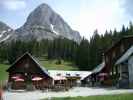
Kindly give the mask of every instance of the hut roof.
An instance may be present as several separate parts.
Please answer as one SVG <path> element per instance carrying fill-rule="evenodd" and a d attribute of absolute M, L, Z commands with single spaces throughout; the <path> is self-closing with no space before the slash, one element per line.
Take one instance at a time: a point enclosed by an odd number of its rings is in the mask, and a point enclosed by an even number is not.
<path fill-rule="evenodd" d="M 87 76 L 91 74 L 91 72 L 89 71 L 71 71 L 57 70 L 48 70 L 48 72 L 49 72 L 51 77 L 53 77 L 53 79 L 58 76 L 65 77 L 80 77 L 81 79 L 81 80 L 85 78 Z"/>
<path fill-rule="evenodd" d="M 133 35 L 128 35 L 130 36 L 124 36 L 116 41 L 116 42 L 111 45 L 112 46 L 108 48 L 104 53 L 105 54 L 109 52 L 111 51 L 109 50 L 113 50 L 111 49 L 119 45 L 123 40 L 128 39 L 132 39 L 133 37 Z"/>
<path fill-rule="evenodd" d="M 101 71 L 105 66 L 105 62 L 104 61 L 96 67 L 92 72 L 92 74 L 95 73 L 97 73 Z"/>
<path fill-rule="evenodd" d="M 120 58 L 116 61 L 115 65 L 116 65 L 120 64 L 128 59 L 133 53 L 133 46 L 131 46 Z"/>
<path fill-rule="evenodd" d="M 102 62 L 102 63 L 97 66 L 97 67 L 92 70 L 91 74 L 90 74 L 83 79 L 84 80 L 85 80 L 90 76 L 93 74 L 95 74 L 101 72 L 102 70 L 105 66 L 105 61 Z"/>

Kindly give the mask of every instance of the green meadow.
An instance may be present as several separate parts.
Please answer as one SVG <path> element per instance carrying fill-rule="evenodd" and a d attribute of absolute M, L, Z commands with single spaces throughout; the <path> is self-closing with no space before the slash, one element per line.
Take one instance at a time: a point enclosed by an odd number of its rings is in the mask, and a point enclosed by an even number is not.
<path fill-rule="evenodd" d="M 121 94 L 117 95 L 109 95 L 99 96 L 95 96 L 81 97 L 73 97 L 59 98 L 53 98 L 49 100 L 132 100 L 133 100 L 133 94 Z M 42 99 L 44 100 L 48 100 L 49 99 Z"/>
<path fill-rule="evenodd" d="M 8 73 L 5 71 L 10 67 L 8 66 L 10 65 L 0 64 L 0 80 L 6 80 L 8 77 Z"/>
<path fill-rule="evenodd" d="M 53 70 L 78 70 L 77 66 L 75 66 L 72 62 L 64 61 L 62 59 L 61 64 L 57 64 L 57 60 L 51 60 L 43 59 L 45 60 L 40 60 L 40 64 L 46 68 L 46 69 Z"/>

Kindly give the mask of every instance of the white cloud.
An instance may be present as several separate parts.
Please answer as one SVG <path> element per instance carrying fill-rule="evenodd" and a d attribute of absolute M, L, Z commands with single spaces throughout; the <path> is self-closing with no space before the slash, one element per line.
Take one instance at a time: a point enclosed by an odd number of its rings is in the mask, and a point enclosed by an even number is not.
<path fill-rule="evenodd" d="M 25 0 L 2 0 L 1 3 L 1 4 L 4 9 L 16 11 L 16 10 L 20 10 L 25 8 L 26 7 L 26 3 Z"/>
<path fill-rule="evenodd" d="M 80 12 L 79 16 L 76 18 L 74 19 L 77 20 L 72 23 L 76 23 L 74 25 L 74 29 L 77 29 L 82 35 L 83 36 L 84 36 L 89 39 L 90 37 L 91 36 L 92 36 L 95 29 L 99 29 L 98 30 L 100 34 L 102 33 L 103 35 L 107 28 L 108 32 L 111 28 L 112 31 L 115 27 L 118 30 L 120 30 L 123 24 L 127 26 L 129 22 L 129 17 L 128 19 L 126 15 L 125 17 L 124 10 L 124 8 L 121 8 L 120 4 L 120 0 L 92 0 L 94 1 L 88 0 L 79 0 L 81 1 Z"/>
<path fill-rule="evenodd" d="M 91 4 L 89 0 L 83 0 L 85 1 L 81 2 L 81 6 L 79 20 L 79 24 L 78 29 L 82 32 L 85 37 L 90 38 L 88 37 L 92 36 L 94 30 L 97 29 L 100 33 L 104 33 L 106 29 L 114 29 L 115 27 L 118 28 L 120 24 L 121 20 L 122 19 L 124 19 L 120 16 L 122 16 L 122 9 L 119 8 L 119 5 L 118 0 L 113 0 L 109 1 L 105 0 L 95 0 L 92 2 L 91 0 Z"/>

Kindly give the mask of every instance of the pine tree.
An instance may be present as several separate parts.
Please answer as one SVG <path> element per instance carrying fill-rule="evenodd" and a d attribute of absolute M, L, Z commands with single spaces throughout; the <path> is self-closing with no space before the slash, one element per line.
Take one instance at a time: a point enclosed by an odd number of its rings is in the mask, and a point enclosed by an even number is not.
<path fill-rule="evenodd" d="M 89 54 L 89 50 L 88 52 L 89 48 L 89 44 L 88 40 L 87 40 L 83 38 L 78 48 L 77 47 L 77 52 L 76 56 L 77 54 L 76 59 L 76 63 L 79 67 L 80 70 L 85 70 L 90 68 L 88 68 Z"/>

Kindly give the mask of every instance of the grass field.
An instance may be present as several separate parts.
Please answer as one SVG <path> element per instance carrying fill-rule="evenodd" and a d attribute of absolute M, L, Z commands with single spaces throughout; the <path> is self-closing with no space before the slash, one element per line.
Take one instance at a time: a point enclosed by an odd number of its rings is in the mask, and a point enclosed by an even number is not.
<path fill-rule="evenodd" d="M 73 63 L 65 61 L 62 60 L 61 62 L 63 63 L 59 64 L 56 64 L 57 60 L 48 60 L 44 59 L 46 60 L 40 60 L 40 64 L 46 68 L 46 69 L 53 70 L 78 70 L 78 69 Z"/>
<path fill-rule="evenodd" d="M 109 95 L 99 96 L 95 96 L 81 97 L 73 97 L 59 98 L 54 98 L 49 100 L 132 100 L 133 100 L 133 94 L 122 94 L 118 95 Z M 42 99 L 44 100 L 48 100 L 49 99 Z"/>
<path fill-rule="evenodd" d="M 56 64 L 56 60 L 50 60 L 42 59 L 44 60 L 40 60 L 39 63 L 47 69 L 50 70 L 78 70 L 76 66 L 70 62 L 62 61 L 62 63 L 60 64 Z M 8 76 L 8 72 L 7 74 L 6 69 L 11 65 L 0 64 L 0 80 L 6 80 Z"/>
<path fill-rule="evenodd" d="M 9 65 L 1 64 L 0 65 L 0 80 L 6 80 L 8 76 L 8 72 L 7 74 L 6 69 L 8 69 Z"/>

